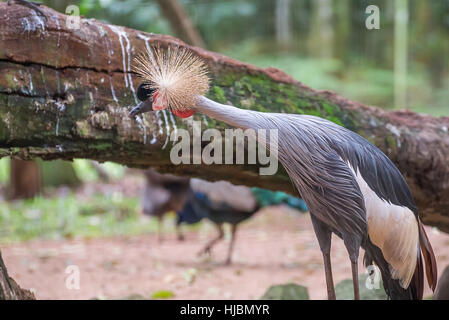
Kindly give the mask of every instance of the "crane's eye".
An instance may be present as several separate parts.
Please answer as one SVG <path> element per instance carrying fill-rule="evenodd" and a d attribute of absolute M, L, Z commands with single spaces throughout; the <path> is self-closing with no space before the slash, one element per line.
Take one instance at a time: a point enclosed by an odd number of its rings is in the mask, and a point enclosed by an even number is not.
<path fill-rule="evenodd" d="M 147 87 L 149 85 L 146 83 L 142 83 L 138 88 L 137 92 L 137 96 L 140 101 L 145 101 L 154 93 L 155 89 Z"/>

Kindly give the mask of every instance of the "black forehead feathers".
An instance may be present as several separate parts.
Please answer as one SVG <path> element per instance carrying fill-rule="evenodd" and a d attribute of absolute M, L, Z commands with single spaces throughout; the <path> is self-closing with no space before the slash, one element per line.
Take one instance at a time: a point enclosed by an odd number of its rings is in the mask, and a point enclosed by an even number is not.
<path fill-rule="evenodd" d="M 142 83 L 138 88 L 137 92 L 137 96 L 140 101 L 144 101 L 146 100 L 154 93 L 155 89 L 151 88 L 149 84 L 147 83 Z"/>

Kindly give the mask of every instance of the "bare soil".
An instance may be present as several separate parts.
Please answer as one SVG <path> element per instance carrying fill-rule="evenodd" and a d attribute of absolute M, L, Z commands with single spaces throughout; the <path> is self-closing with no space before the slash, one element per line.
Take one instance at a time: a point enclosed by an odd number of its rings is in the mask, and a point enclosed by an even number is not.
<path fill-rule="evenodd" d="M 300 215 L 285 208 L 264 209 L 250 221 L 241 225 L 237 233 L 237 239 L 232 266 L 222 265 L 227 253 L 228 237 L 214 248 L 212 257 L 197 257 L 197 253 L 208 240 L 216 234 L 212 224 L 204 224 L 196 231 L 185 232 L 186 240 L 179 243 L 173 233 L 166 234 L 163 242 L 159 243 L 155 234 L 141 236 L 53 241 L 36 240 L 25 243 L 2 246 L 3 257 L 11 275 L 22 287 L 32 289 L 38 299 L 82 299 L 99 298 L 116 299 L 138 294 L 150 299 L 152 294 L 161 290 L 168 290 L 174 293 L 173 299 L 259 299 L 271 285 L 293 282 L 307 286 L 311 299 L 326 299 L 326 289 L 321 254 L 308 215 Z M 332 249 L 333 274 L 336 283 L 350 277 L 350 264 L 341 239 L 334 238 Z M 436 253 L 440 274 L 449 261 L 449 235 L 430 228 L 426 228 Z M 80 273 L 80 289 L 68 289 L 66 285 L 67 274 L 65 269 L 70 265 L 78 265 Z M 365 272 L 361 262 L 358 271 Z M 432 294 L 427 287 L 425 296 Z"/>

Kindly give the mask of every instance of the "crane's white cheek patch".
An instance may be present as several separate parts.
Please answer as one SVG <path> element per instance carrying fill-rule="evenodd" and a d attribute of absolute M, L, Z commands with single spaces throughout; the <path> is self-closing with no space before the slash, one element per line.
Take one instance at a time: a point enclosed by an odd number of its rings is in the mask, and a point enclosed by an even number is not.
<path fill-rule="evenodd" d="M 157 92 L 153 94 L 153 110 L 157 111 L 162 110 L 163 110 L 166 108 L 167 104 L 166 100 L 163 95 L 162 95 Z"/>
<path fill-rule="evenodd" d="M 386 260 L 390 265 L 391 276 L 395 279 L 399 279 L 401 284 L 404 288 L 408 287 L 415 270 L 417 258 L 419 237 L 417 221 L 412 211 L 408 208 L 392 204 L 379 198 L 376 194 L 368 185 L 361 175 L 350 167 L 357 181 L 365 200 L 366 212 L 369 238 L 372 242 L 381 249 Z"/>

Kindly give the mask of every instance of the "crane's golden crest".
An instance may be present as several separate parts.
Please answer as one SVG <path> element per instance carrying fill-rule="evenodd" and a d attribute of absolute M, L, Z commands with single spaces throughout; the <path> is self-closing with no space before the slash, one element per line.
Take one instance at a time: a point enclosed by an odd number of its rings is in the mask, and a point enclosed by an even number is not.
<path fill-rule="evenodd" d="M 133 70 L 139 75 L 148 86 L 156 90 L 157 94 L 155 101 L 154 110 L 163 109 L 162 105 L 166 104 L 172 111 L 181 113 L 190 111 L 197 101 L 197 97 L 205 94 L 209 88 L 209 84 L 208 69 L 204 61 L 191 50 L 189 49 L 176 46 L 168 46 L 168 48 L 162 48 L 159 46 L 151 46 L 149 50 L 145 53 L 139 54 L 134 60 Z"/>

